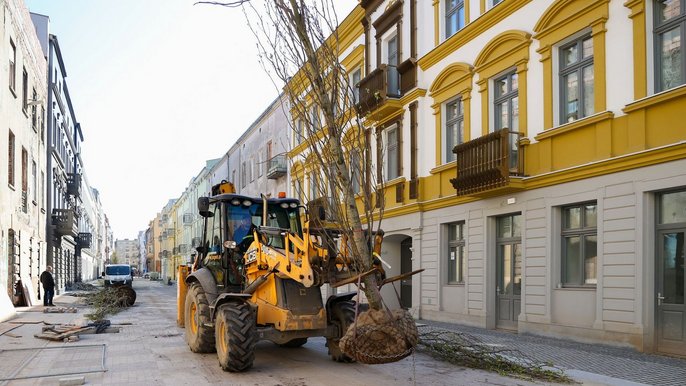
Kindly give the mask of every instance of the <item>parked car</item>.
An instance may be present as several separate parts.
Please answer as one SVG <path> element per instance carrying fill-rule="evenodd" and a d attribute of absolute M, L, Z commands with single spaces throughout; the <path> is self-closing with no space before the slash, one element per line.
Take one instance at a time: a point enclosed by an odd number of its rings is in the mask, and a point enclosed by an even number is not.
<path fill-rule="evenodd" d="M 130 266 L 126 264 L 112 264 L 110 265 L 106 265 L 105 269 L 104 282 L 105 287 L 118 286 L 124 285 L 132 287 L 133 276 L 132 275 L 132 270 Z"/>

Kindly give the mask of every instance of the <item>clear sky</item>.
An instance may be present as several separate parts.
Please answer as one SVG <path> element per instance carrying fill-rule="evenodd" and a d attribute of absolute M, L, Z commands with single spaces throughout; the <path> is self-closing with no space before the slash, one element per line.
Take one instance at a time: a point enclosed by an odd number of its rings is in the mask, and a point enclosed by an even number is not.
<path fill-rule="evenodd" d="M 249 30 L 242 9 L 194 4 L 194 0 L 26 0 L 29 11 L 50 16 L 50 33 L 57 36 L 67 69 L 67 81 L 77 120 L 81 123 L 84 139 L 82 158 L 90 185 L 100 191 L 104 208 L 117 239 L 137 237 L 169 199 L 179 197 L 192 177 L 202 169 L 206 160 L 221 157 L 277 95 L 278 91 L 258 62 L 255 38 Z M 352 9 L 358 0 L 335 0 L 341 21 Z"/>

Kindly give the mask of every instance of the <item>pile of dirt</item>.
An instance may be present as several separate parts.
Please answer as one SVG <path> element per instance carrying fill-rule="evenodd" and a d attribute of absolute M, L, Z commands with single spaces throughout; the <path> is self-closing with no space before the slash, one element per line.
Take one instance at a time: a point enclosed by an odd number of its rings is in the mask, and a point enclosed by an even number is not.
<path fill-rule="evenodd" d="M 398 309 L 393 311 L 372 309 L 359 314 L 355 322 L 348 329 L 346 333 L 340 340 L 340 348 L 345 354 L 359 362 L 369 364 L 377 364 L 394 362 L 406 357 L 411 354 L 419 341 L 417 328 L 414 319 L 406 310 Z"/>

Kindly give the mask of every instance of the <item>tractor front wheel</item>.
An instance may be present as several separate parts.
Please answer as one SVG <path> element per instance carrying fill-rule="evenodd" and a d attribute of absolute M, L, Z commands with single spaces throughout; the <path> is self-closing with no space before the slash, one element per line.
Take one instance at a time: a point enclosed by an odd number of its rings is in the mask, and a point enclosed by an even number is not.
<path fill-rule="evenodd" d="M 213 338 L 214 330 L 211 326 L 211 320 L 210 309 L 206 294 L 202 287 L 199 283 L 192 283 L 189 287 L 185 301 L 185 316 L 184 320 L 185 328 L 185 339 L 192 352 L 199 353 L 210 353 L 215 351 L 215 346 Z"/>
<path fill-rule="evenodd" d="M 328 352 L 331 357 L 331 359 L 337 362 L 349 363 L 354 362 L 354 359 L 343 353 L 339 346 L 340 339 L 344 336 L 350 326 L 354 323 L 355 317 L 355 301 L 342 301 L 333 305 L 331 310 L 333 322 L 339 326 L 339 337 L 335 338 L 327 338 L 326 345 L 328 348 Z"/>
<path fill-rule="evenodd" d="M 220 305 L 216 313 L 216 317 L 215 336 L 217 353 L 220 366 L 224 371 L 239 372 L 249 369 L 253 365 L 254 357 L 254 352 L 257 340 L 255 316 L 248 304 L 244 303 L 232 303 Z"/>

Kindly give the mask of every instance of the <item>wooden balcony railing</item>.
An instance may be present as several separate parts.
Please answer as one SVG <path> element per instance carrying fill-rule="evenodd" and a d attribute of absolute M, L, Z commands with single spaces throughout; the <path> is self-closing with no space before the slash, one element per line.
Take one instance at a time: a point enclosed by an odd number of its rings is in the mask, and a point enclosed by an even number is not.
<path fill-rule="evenodd" d="M 373 71 L 360 81 L 359 87 L 360 93 L 359 110 L 363 115 L 374 110 L 379 106 L 385 103 L 388 98 L 398 98 L 401 96 L 400 85 L 400 75 L 396 66 L 390 66 L 386 64 L 382 64 L 381 66 Z"/>
<path fill-rule="evenodd" d="M 453 151 L 456 155 L 457 163 L 457 177 L 450 180 L 459 196 L 470 195 L 508 185 L 512 176 L 523 176 L 523 151 L 519 143 L 521 133 L 511 131 L 507 128 L 489 134 L 468 142 L 455 146 Z"/>

